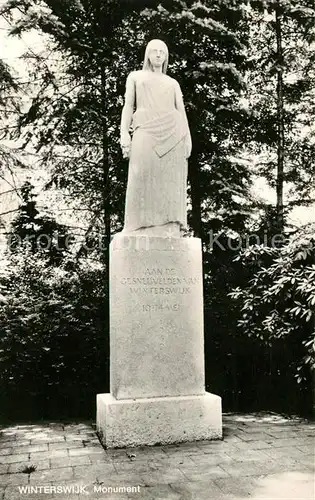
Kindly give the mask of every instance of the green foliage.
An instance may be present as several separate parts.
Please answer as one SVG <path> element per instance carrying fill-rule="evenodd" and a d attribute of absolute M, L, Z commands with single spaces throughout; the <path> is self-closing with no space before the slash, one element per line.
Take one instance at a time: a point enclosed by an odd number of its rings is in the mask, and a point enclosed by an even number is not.
<path fill-rule="evenodd" d="M 0 382 L 1 404 L 5 414 L 15 418 L 60 416 L 79 415 L 91 417 L 93 413 L 95 394 L 103 390 L 108 380 L 108 320 L 105 306 L 106 294 L 104 284 L 106 280 L 103 266 L 89 259 L 80 259 L 71 250 L 72 241 L 66 227 L 58 223 L 51 217 L 39 211 L 31 182 L 26 182 L 21 189 L 22 202 L 17 215 L 12 222 L 9 234 L 10 245 L 5 260 L 0 261 L 0 363 L 1 369 Z M 23 406 L 24 413 L 19 414 Z"/>
<path fill-rule="evenodd" d="M 314 225 L 311 224 L 297 231 L 295 235 L 290 237 L 287 243 L 279 248 L 274 248 L 255 245 L 242 251 L 239 257 L 245 268 L 249 266 L 252 268 L 253 276 L 248 285 L 244 288 L 238 287 L 230 294 L 237 302 L 242 314 L 238 321 L 238 325 L 247 336 L 252 336 L 269 345 L 281 339 L 284 343 L 295 337 L 304 348 L 304 355 L 302 359 L 296 361 L 296 375 L 299 382 L 305 378 L 305 367 L 314 370 L 315 354 L 315 332 L 314 317 L 315 295 L 315 242 Z"/>
<path fill-rule="evenodd" d="M 17 96 L 17 92 L 21 90 L 20 86 L 17 82 L 15 75 L 12 70 L 6 62 L 0 59 L 0 126 L 0 141 L 8 135 L 10 131 L 10 119 L 20 111 L 20 102 Z M 7 183 L 6 176 L 7 173 L 12 174 L 12 173 L 16 167 L 25 168 L 25 164 L 23 160 L 23 154 L 19 151 L 15 150 L 0 142 L 0 180 L 5 180 Z M 1 212 L 0 214 L 0 225 L 1 223 Z"/>
<path fill-rule="evenodd" d="M 8 100 L 12 103 L 16 100 L 6 94 L 12 90 L 17 91 L 19 87 L 13 75 L 12 76 L 12 71 L 8 64 L 1 59 L 0 60 L 0 106 L 3 112 L 5 117 L 7 117 L 6 111 Z"/>
<path fill-rule="evenodd" d="M 94 242 L 95 231 L 108 242 L 110 234 L 122 228 L 128 164 L 122 159 L 119 144 L 119 126 L 126 76 L 132 70 L 140 68 L 145 45 L 152 38 L 162 38 L 168 44 L 170 52 L 169 74 L 180 81 L 193 138 L 193 153 L 189 163 L 190 226 L 203 240 L 206 351 L 210 375 L 222 369 L 227 393 L 245 391 L 253 371 L 263 371 L 260 388 L 268 378 L 270 345 L 279 350 L 274 370 L 285 374 L 286 366 L 279 368 L 282 349 L 290 352 L 287 357 L 301 381 L 305 375 L 305 367 L 313 363 L 314 254 L 311 232 L 301 232 L 277 247 L 251 246 L 236 260 L 237 250 L 208 249 L 207 242 L 209 231 L 220 234 L 224 246 L 232 232 L 247 237 L 249 230 L 249 220 L 252 214 L 259 218 L 258 235 L 261 239 L 266 231 L 269 246 L 273 236 L 279 233 L 274 208 L 253 202 L 250 191 L 254 174 L 260 173 L 275 187 L 276 181 L 274 173 L 279 122 L 276 109 L 276 79 L 279 63 L 275 48 L 275 8 L 280 8 L 283 45 L 285 148 L 285 181 L 296 187 L 291 204 L 310 200 L 314 168 L 314 136 L 309 132 L 314 116 L 313 24 L 314 8 L 311 0 L 269 0 L 241 3 L 234 0 L 195 1 L 167 0 L 8 0 L 0 10 L 7 17 L 14 11 L 12 34 L 17 36 L 34 28 L 49 36 L 48 55 L 35 57 L 31 50 L 24 56 L 34 62 L 30 69 L 29 108 L 20 112 L 16 128 L 4 131 L 8 139 L 19 138 L 25 149 L 29 144 L 41 154 L 42 166 L 49 175 L 46 188 L 56 188 L 84 211 L 87 233 L 83 241 Z M 97 266 L 91 266 L 84 249 L 74 258 L 60 241 L 60 252 L 55 256 L 35 245 L 13 249 L 7 269 L 0 272 L 0 294 L 1 364 L 4 368 L 0 384 L 8 402 L 11 394 L 20 397 L 29 393 L 46 398 L 85 401 L 104 389 L 108 362 L 107 269 L 103 252 L 95 251 Z M 12 234 L 35 239 L 43 232 L 52 235 L 57 227 L 64 241 L 68 233 L 50 217 L 40 213 L 29 186 L 22 189 L 23 203 L 12 227 Z M 13 168 L 19 162 L 0 146 L 0 168 L 6 164 Z M 4 66 L 0 67 L 5 85 L 10 82 Z M 255 169 L 257 159 L 250 154 L 261 154 L 259 170 Z M 214 356 L 215 371 L 209 360 L 221 350 L 222 356 Z M 241 380 L 242 388 L 234 381 Z"/>
<path fill-rule="evenodd" d="M 231 1 L 180 2 L 179 0 L 158 2 L 150 1 L 118 2 L 107 1 L 69 1 L 65 7 L 63 2 L 52 0 L 39 3 L 32 0 L 15 0 L 3 6 L 3 12 L 10 12 L 11 6 L 18 6 L 22 16 L 15 23 L 12 33 L 19 34 L 33 27 L 51 35 L 51 46 L 59 51 L 61 63 L 57 71 L 51 63 L 38 60 L 31 75 L 36 80 L 39 91 L 28 110 L 19 120 L 19 129 L 26 146 L 30 141 L 42 152 L 43 167 L 52 162 L 52 174 L 48 187 L 57 186 L 70 192 L 73 198 L 79 198 L 84 208 L 90 210 L 90 225 L 97 228 L 102 222 L 104 211 L 110 214 L 113 231 L 119 230 L 122 224 L 127 167 L 121 156 L 119 142 L 119 124 L 125 81 L 129 71 L 140 68 L 145 45 L 151 38 L 161 37 L 168 44 L 170 52 L 169 74 L 179 80 L 182 87 L 193 138 L 194 147 L 189 169 L 190 193 L 192 204 L 192 214 L 189 219 L 194 230 L 200 232 L 196 219 L 210 220 L 213 212 L 225 212 L 221 225 L 226 228 L 231 224 L 243 227 L 250 210 L 244 208 L 243 202 L 249 198 L 250 170 L 239 160 L 238 153 L 248 138 L 247 123 L 250 118 L 240 101 L 244 88 L 244 71 L 248 65 L 245 50 L 248 33 L 246 10 Z"/>
<path fill-rule="evenodd" d="M 314 92 L 315 74 L 314 69 L 315 53 L 314 49 L 315 33 L 315 9 L 313 0 L 259 0 L 250 2 L 253 8 L 250 12 L 250 29 L 251 51 L 249 55 L 251 67 L 248 73 L 248 99 L 256 120 L 248 124 L 253 127 L 251 135 L 252 139 L 251 146 L 256 154 L 260 154 L 259 171 L 273 187 L 282 182 L 282 178 L 277 177 L 277 145 L 281 118 L 279 114 L 279 100 L 283 101 L 284 144 L 281 152 L 284 157 L 284 171 L 283 180 L 290 188 L 285 205 L 290 207 L 295 204 L 307 204 L 308 200 L 313 200 L 313 190 L 315 170 L 314 132 L 312 126 L 314 119 Z M 276 11 L 278 15 L 281 49 L 277 52 L 277 40 Z M 282 87 L 280 96 L 277 79 L 281 71 Z"/>
<path fill-rule="evenodd" d="M 6 267 L 0 269 L 0 289 L 3 297 L 0 306 L 0 362 L 1 366 L 0 381 L 1 405 L 8 415 L 18 417 L 18 408 L 24 411 L 23 418 L 31 411 L 32 404 L 37 407 L 36 416 L 48 417 L 54 415 L 83 415 L 85 411 L 93 413 L 95 394 L 106 386 L 108 359 L 108 333 L 104 313 L 104 274 L 101 268 L 90 267 L 86 262 L 74 262 L 67 257 L 59 267 L 48 266 L 48 259 L 41 259 L 29 250 L 23 249 L 12 256 Z"/>
<path fill-rule="evenodd" d="M 68 232 L 67 227 L 56 222 L 51 216 L 40 214 L 37 208 L 36 196 L 33 193 L 33 185 L 28 181 L 23 184 L 20 190 L 21 202 L 17 215 L 11 223 L 11 228 L 7 235 L 8 236 L 9 250 L 13 253 L 22 249 L 20 248 L 30 249 L 32 253 L 36 253 L 43 258 L 48 258 L 47 265 L 58 265 L 63 259 L 66 253 L 70 251 L 73 242 L 73 238 Z"/>

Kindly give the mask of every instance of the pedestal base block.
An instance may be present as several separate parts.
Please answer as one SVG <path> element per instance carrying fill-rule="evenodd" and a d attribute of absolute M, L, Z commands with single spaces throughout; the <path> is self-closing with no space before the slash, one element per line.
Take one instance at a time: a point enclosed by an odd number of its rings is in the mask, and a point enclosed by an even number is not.
<path fill-rule="evenodd" d="M 103 445 L 109 448 L 131 447 L 135 446 L 173 443 L 222 438 L 222 420 L 221 397 L 210 393 L 205 393 L 201 395 L 191 396 L 161 397 L 117 400 L 110 394 L 97 394 L 97 428 Z"/>

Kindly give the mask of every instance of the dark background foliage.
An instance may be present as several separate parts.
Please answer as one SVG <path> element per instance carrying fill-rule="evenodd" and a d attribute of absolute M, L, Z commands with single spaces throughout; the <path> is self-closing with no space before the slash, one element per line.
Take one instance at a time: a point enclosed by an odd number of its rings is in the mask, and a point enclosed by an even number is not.
<path fill-rule="evenodd" d="M 314 118 L 313 79 L 314 6 L 309 0 L 272 0 L 240 3 L 232 0 L 173 1 L 49 0 L 7 0 L 0 12 L 10 22 L 12 36 L 35 29 L 49 36 L 50 56 L 38 58 L 30 48 L 24 58 L 31 61 L 27 87 L 16 82 L 8 67 L 0 61 L 0 105 L 5 118 L 9 105 L 14 105 L 15 125 L 4 123 L 2 137 L 22 141 L 22 152 L 31 146 L 38 153 L 46 178 L 45 190 L 56 189 L 72 202 L 77 201 L 86 228 L 79 238 L 53 214 L 40 208 L 30 182 L 21 187 L 19 209 L 7 232 L 10 243 L 0 275 L 0 386 L 2 419 L 95 417 L 95 394 L 109 391 L 109 377 L 108 250 L 112 235 L 122 228 L 127 168 L 119 150 L 119 125 L 126 75 L 141 66 L 145 45 L 152 38 L 162 38 L 170 46 L 169 74 L 181 83 L 193 140 L 193 152 L 189 162 L 189 221 L 191 234 L 203 239 L 206 390 L 222 395 L 224 411 L 268 410 L 309 415 L 312 407 L 314 351 L 314 226 L 292 228 L 287 217 L 293 206 L 312 203 L 314 174 L 314 135 L 308 128 Z M 266 180 L 275 192 L 276 203 L 270 207 L 250 190 L 257 175 Z M 0 146 L 0 173 L 17 168 L 20 159 Z M 9 97 L 12 89 L 31 96 L 27 107 Z M 237 245 L 251 235 L 258 237 L 261 244 Z M 50 237 L 49 249 L 39 243 L 41 233 Z M 284 187 L 290 182 L 291 198 L 284 197 Z M 284 236 L 279 244 L 273 244 L 273 235 Z M 58 54 L 58 65 L 50 59 Z M 301 136 L 301 126 L 309 132 Z M 96 244 L 101 239 L 102 249 Z"/>

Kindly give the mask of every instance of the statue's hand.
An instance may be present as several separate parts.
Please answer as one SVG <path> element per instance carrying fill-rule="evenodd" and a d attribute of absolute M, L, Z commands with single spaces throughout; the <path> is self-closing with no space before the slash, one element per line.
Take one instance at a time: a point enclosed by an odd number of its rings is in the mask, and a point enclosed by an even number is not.
<path fill-rule="evenodd" d="M 121 137 L 121 138 L 120 142 L 123 156 L 123 158 L 128 158 L 130 157 L 131 145 L 131 137 L 129 133 Z"/>

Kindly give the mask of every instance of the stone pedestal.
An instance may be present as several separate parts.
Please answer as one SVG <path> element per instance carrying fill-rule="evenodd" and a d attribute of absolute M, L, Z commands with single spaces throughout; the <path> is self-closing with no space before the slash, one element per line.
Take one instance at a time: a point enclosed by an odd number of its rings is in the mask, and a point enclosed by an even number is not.
<path fill-rule="evenodd" d="M 167 238 L 151 236 L 133 236 L 120 233 L 112 240 L 110 256 L 110 394 L 98 394 L 97 399 L 97 428 L 106 447 L 117 447 L 209 439 L 222 437 L 221 398 L 205 392 L 204 374 L 203 301 L 202 278 L 202 257 L 200 240 L 195 238 Z"/>

